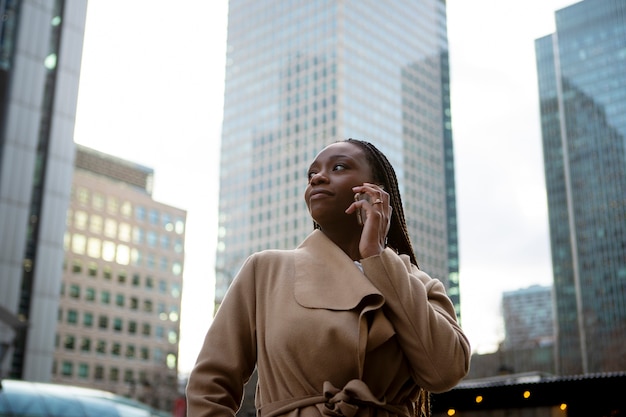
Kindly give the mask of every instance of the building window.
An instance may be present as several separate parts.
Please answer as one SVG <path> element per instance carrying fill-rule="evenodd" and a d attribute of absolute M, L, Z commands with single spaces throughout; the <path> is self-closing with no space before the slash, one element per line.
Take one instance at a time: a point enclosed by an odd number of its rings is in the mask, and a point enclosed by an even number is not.
<path fill-rule="evenodd" d="M 108 291 L 102 291 L 101 294 L 101 303 L 104 304 L 110 304 L 110 292 Z"/>
<path fill-rule="evenodd" d="M 116 238 L 117 236 L 117 223 L 115 220 L 111 219 L 106 219 L 104 225 L 104 235 L 107 237 L 112 238 Z"/>
<path fill-rule="evenodd" d="M 121 352 L 121 344 L 117 342 L 116 342 L 112 344 L 111 354 L 114 356 L 120 356 Z"/>
<path fill-rule="evenodd" d="M 151 209 L 149 213 L 149 220 L 150 224 L 154 225 L 158 225 L 159 221 L 159 212 L 155 209 Z"/>
<path fill-rule="evenodd" d="M 130 309 L 133 310 L 137 310 L 139 302 L 137 297 L 131 297 L 130 302 Z"/>
<path fill-rule="evenodd" d="M 72 272 L 75 274 L 80 274 L 82 271 L 82 262 L 79 260 L 75 260 L 73 261 Z"/>
<path fill-rule="evenodd" d="M 90 232 L 94 233 L 99 235 L 102 234 L 103 226 L 103 219 L 101 216 L 97 215 L 91 215 L 90 220 L 90 224 L 89 228 Z"/>
<path fill-rule="evenodd" d="M 99 354 L 106 354 L 106 341 L 104 340 L 100 340 L 97 342 L 96 351 Z"/>
<path fill-rule="evenodd" d="M 101 251 L 102 243 L 100 239 L 99 238 L 89 237 L 87 243 L 87 254 L 89 257 L 99 259 L 101 256 Z"/>
<path fill-rule="evenodd" d="M 170 238 L 168 235 L 164 234 L 160 236 L 161 243 L 161 247 L 164 249 L 169 249 L 170 245 Z"/>
<path fill-rule="evenodd" d="M 129 383 L 134 383 L 134 373 L 132 370 L 126 369 L 124 375 L 124 382 Z"/>
<path fill-rule="evenodd" d="M 164 294 L 168 293 L 167 292 L 167 282 L 164 280 L 159 280 L 159 293 Z"/>
<path fill-rule="evenodd" d="M 79 364 L 78 373 L 78 377 L 84 379 L 88 378 L 89 371 L 89 367 L 88 364 L 84 363 L 80 363 L 82 364 Z"/>
<path fill-rule="evenodd" d="M 81 341 L 81 346 L 80 350 L 83 352 L 87 352 L 87 353 L 91 351 L 91 339 L 84 337 Z"/>
<path fill-rule="evenodd" d="M 121 244 L 117 246 L 116 261 L 118 264 L 123 265 L 129 265 L 130 263 L 130 248 L 129 246 Z"/>
<path fill-rule="evenodd" d="M 67 350 L 74 350 L 75 348 L 75 337 L 71 335 L 67 335 L 64 340 L 64 348 Z"/>
<path fill-rule="evenodd" d="M 89 194 L 88 190 L 82 187 L 81 187 L 77 189 L 77 194 L 76 194 L 78 202 L 82 205 L 87 205 L 87 204 L 89 200 Z"/>
<path fill-rule="evenodd" d="M 77 324 L 78 320 L 78 314 L 76 310 L 70 309 L 69 311 L 68 309 L 67 322 L 67 323 L 72 324 Z"/>
<path fill-rule="evenodd" d="M 124 294 L 117 294 L 116 297 L 116 305 L 120 306 L 124 306 L 125 302 L 125 298 Z"/>
<path fill-rule="evenodd" d="M 72 376 L 73 374 L 73 363 L 68 361 L 64 361 L 62 365 L 62 375 L 65 376 Z"/>
<path fill-rule="evenodd" d="M 85 300 L 88 301 L 94 301 L 95 299 L 95 289 L 90 287 L 88 287 L 85 292 Z"/>
<path fill-rule="evenodd" d="M 173 262 L 172 267 L 172 273 L 176 276 L 180 276 L 182 273 L 182 265 L 180 262 L 176 261 L 177 262 Z"/>
<path fill-rule="evenodd" d="M 83 315 L 83 323 L 84 327 L 92 327 L 93 325 L 93 314 L 89 312 L 85 312 Z"/>
<path fill-rule="evenodd" d="M 144 207 L 142 206 L 136 206 L 135 209 L 135 215 L 137 220 L 140 221 L 144 221 L 146 217 L 146 211 Z"/>
<path fill-rule="evenodd" d="M 129 218 L 132 214 L 132 206 L 130 202 L 126 201 L 122 203 L 120 207 L 120 212 L 124 217 Z"/>
<path fill-rule="evenodd" d="M 99 317 L 99 328 L 102 329 L 108 329 L 108 317 L 103 315 L 102 315 L 100 316 Z"/>
<path fill-rule="evenodd" d="M 112 278 L 112 270 L 110 267 L 106 266 L 103 269 L 103 278 L 108 281 L 110 281 Z"/>
<path fill-rule="evenodd" d="M 104 241 L 102 245 L 102 259 L 107 262 L 113 262 L 115 259 L 115 243 L 111 241 Z"/>
<path fill-rule="evenodd" d="M 152 231 L 148 231 L 147 236 L 147 242 L 148 246 L 152 247 L 156 247 L 157 245 L 158 236 L 156 232 Z"/>
<path fill-rule="evenodd" d="M 142 361 L 143 360 L 149 360 L 149 348 L 145 347 L 142 347 L 141 349 L 141 353 L 140 353 Z"/>
<path fill-rule="evenodd" d="M 119 369 L 115 367 L 112 367 L 109 371 L 109 380 L 113 382 L 118 382 L 119 378 Z"/>
<path fill-rule="evenodd" d="M 92 198 L 92 207 L 96 209 L 97 210 L 102 210 L 104 206 L 104 198 L 102 194 L 95 192 L 94 191 Z"/>
<path fill-rule="evenodd" d="M 134 321 L 129 321 L 128 326 L 128 333 L 133 335 L 136 334 L 137 328 L 137 323 Z"/>
<path fill-rule="evenodd" d="M 134 227 L 133 232 L 133 243 L 138 244 L 143 244 L 145 237 L 145 231 L 140 227 Z"/>
<path fill-rule="evenodd" d="M 138 273 L 134 273 L 132 277 L 132 286 L 134 287 L 138 287 L 140 284 L 140 276 Z"/>
<path fill-rule="evenodd" d="M 160 264 L 160 270 L 163 271 L 167 271 L 168 269 L 169 263 L 169 259 L 165 257 L 161 257 Z"/>
<path fill-rule="evenodd" d="M 130 344 L 126 346 L 126 358 L 130 359 L 134 359 L 135 357 L 135 346 Z"/>
<path fill-rule="evenodd" d="M 131 226 L 127 223 L 120 223 L 118 229 L 118 236 L 119 240 L 126 242 L 130 242 L 131 240 Z"/>
<path fill-rule="evenodd" d="M 113 322 L 113 328 L 116 332 L 120 332 L 122 331 L 123 323 L 121 318 L 115 318 Z"/>
<path fill-rule="evenodd" d="M 108 213 L 113 214 L 117 214 L 119 210 L 119 202 L 117 198 L 113 197 L 109 197 L 107 200 L 107 209 Z"/>
<path fill-rule="evenodd" d="M 72 252 L 79 255 L 83 255 L 85 254 L 86 246 L 86 236 L 81 234 L 74 234 L 72 238 Z"/>
<path fill-rule="evenodd" d="M 153 310 L 153 304 L 151 300 L 144 300 L 144 306 L 143 310 L 146 312 L 152 312 Z"/>
<path fill-rule="evenodd" d="M 153 289 L 154 285 L 154 280 L 151 276 L 147 276 L 146 279 L 146 288 L 149 289 Z"/>
<path fill-rule="evenodd" d="M 143 323 L 142 328 L 142 334 L 145 336 L 150 336 L 151 334 L 151 325 L 148 323 Z"/>
<path fill-rule="evenodd" d="M 88 276 L 92 277 L 96 277 L 97 276 L 98 268 L 97 264 L 93 262 L 90 262 L 88 268 Z"/>
<path fill-rule="evenodd" d="M 100 365 L 96 365 L 94 371 L 94 379 L 98 381 L 99 381 L 103 380 L 104 376 L 104 367 Z"/>
<path fill-rule="evenodd" d="M 126 271 L 120 271 L 118 274 L 118 283 L 123 284 L 125 284 L 127 279 L 127 275 Z"/>
<path fill-rule="evenodd" d="M 75 216 L 74 226 L 78 229 L 83 230 L 87 228 L 88 215 L 85 211 L 79 210 L 80 211 L 76 211 Z"/>
<path fill-rule="evenodd" d="M 177 283 L 172 283 L 171 286 L 170 295 L 174 298 L 180 298 L 181 294 L 181 285 Z"/>
<path fill-rule="evenodd" d="M 80 298 L 80 286 L 76 284 L 72 284 L 70 287 L 69 296 L 76 299 Z"/>

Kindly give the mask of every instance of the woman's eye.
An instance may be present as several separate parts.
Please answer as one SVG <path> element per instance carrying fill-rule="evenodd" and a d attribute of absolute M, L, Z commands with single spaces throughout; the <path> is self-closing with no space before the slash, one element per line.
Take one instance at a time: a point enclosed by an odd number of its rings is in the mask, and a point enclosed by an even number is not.
<path fill-rule="evenodd" d="M 333 170 L 337 171 L 338 170 L 342 170 L 346 168 L 345 165 L 341 164 L 336 164 L 333 168 Z"/>
<path fill-rule="evenodd" d="M 309 171 L 307 176 L 309 180 L 310 179 L 316 174 L 316 173 L 312 171 Z"/>

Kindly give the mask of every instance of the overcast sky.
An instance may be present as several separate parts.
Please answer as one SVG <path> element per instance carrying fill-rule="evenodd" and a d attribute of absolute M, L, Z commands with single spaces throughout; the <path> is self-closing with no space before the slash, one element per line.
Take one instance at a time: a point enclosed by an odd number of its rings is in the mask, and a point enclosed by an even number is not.
<path fill-rule="evenodd" d="M 155 169 L 154 199 L 187 210 L 188 214 L 179 371 L 190 371 L 212 316 L 218 192 L 219 149 L 222 115 L 227 18 L 227 0 L 184 0 L 90 0 L 88 7 L 75 134 L 75 142 Z M 460 249 L 462 324 L 476 352 L 492 352 L 504 335 L 500 312 L 501 292 L 552 282 L 534 47 L 534 39 L 554 32 L 554 11 L 577 1 L 541 0 L 511 1 L 493 0 L 447 0 L 450 55 L 452 116 L 456 165 L 457 197 Z"/>

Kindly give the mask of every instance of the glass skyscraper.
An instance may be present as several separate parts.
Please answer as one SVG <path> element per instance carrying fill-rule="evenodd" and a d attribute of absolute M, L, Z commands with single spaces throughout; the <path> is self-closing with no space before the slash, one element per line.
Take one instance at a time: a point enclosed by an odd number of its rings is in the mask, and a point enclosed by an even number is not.
<path fill-rule="evenodd" d="M 557 372 L 564 374 L 626 370 L 626 30 L 626 3 L 622 0 L 585 0 L 556 12 L 556 33 L 535 40 L 536 49 L 546 183 L 547 190 L 554 285 L 557 340 L 556 356 Z"/>
<path fill-rule="evenodd" d="M 63 258 L 63 241 L 66 213 L 69 203 L 75 151 L 73 137 L 87 0 L 0 0 L 0 314 L 0 376 L 37 381 L 49 381 L 52 367 Z"/>
<path fill-rule="evenodd" d="M 459 313 L 458 254 L 453 151 L 451 126 L 446 6 L 443 0 L 396 1 L 392 2 L 344 0 L 230 0 L 229 10 L 224 115 L 222 134 L 219 216 L 219 232 L 216 261 L 216 301 L 218 305 L 242 262 L 253 252 L 267 248 L 295 248 L 314 228 L 303 198 L 308 166 L 319 151 L 333 141 L 350 137 L 371 141 L 388 156 L 398 175 L 409 228 L 420 267 L 431 275 L 444 281 Z"/>

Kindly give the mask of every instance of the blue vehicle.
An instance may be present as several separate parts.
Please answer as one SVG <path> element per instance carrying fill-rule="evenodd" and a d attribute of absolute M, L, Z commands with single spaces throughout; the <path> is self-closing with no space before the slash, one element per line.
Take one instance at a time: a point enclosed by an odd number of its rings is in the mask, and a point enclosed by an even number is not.
<path fill-rule="evenodd" d="M 171 417 L 172 413 L 157 410 L 146 405 L 119 395 L 104 391 L 80 387 L 46 383 L 31 382 L 19 380 L 1 380 L 0 385 L 0 417 Z"/>

